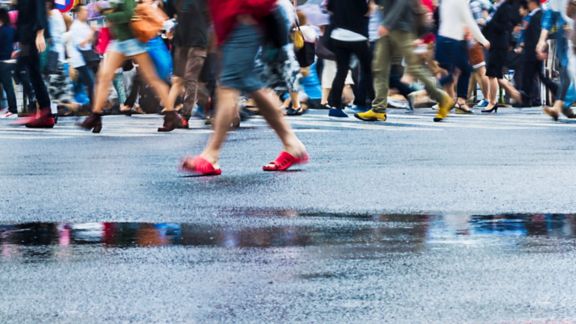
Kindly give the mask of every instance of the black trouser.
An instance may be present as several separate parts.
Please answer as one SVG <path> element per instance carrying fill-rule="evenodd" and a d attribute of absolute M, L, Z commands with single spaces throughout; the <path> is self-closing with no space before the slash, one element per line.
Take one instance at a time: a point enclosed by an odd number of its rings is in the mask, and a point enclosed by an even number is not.
<path fill-rule="evenodd" d="M 0 83 L 5 93 L 6 93 L 9 109 L 11 113 L 17 114 L 17 103 L 13 83 L 12 72 L 15 65 L 3 62 L 0 62 Z M 0 95 L 1 98 L 1 92 Z"/>
<path fill-rule="evenodd" d="M 532 104 L 536 96 L 534 94 L 534 82 L 538 79 L 544 84 L 546 88 L 554 94 L 555 100 L 558 99 L 558 95 L 562 95 L 558 92 L 559 90 L 559 85 L 558 85 L 546 76 L 545 76 L 543 68 L 543 62 L 538 60 L 534 61 L 523 61 L 522 67 L 522 83 L 521 81 L 522 88 L 523 100 L 523 104 Z"/>
<path fill-rule="evenodd" d="M 51 105 L 48 91 L 42 77 L 40 66 L 40 61 L 39 54 L 35 46 L 36 45 L 23 45 L 21 53 L 17 61 L 17 70 L 20 75 L 24 88 L 28 84 L 26 76 L 22 75 L 23 73 L 27 74 L 28 80 L 34 91 L 35 96 L 40 108 L 43 109 L 50 109 Z"/>
<path fill-rule="evenodd" d="M 93 105 L 94 101 L 94 98 L 93 93 L 94 95 L 95 79 L 94 73 L 92 70 L 89 66 L 86 65 L 75 69 L 78 71 L 79 79 L 82 83 L 86 86 L 91 105 Z"/>
<path fill-rule="evenodd" d="M 372 57 L 368 41 L 354 42 L 345 42 L 336 40 L 332 40 L 333 48 L 333 52 L 336 56 L 337 72 L 333 82 L 329 99 L 329 105 L 336 108 L 343 109 L 342 98 L 342 94 L 348 72 L 350 68 L 350 63 L 353 53 L 358 58 L 360 65 L 361 73 L 359 89 L 366 89 L 358 93 L 359 97 L 354 100 L 359 103 L 366 103 L 368 94 L 373 92 L 371 57 Z"/>
<path fill-rule="evenodd" d="M 135 104 L 139 94 L 141 86 L 141 79 L 137 70 L 136 71 L 132 80 L 132 84 L 129 95 L 128 95 L 126 100 L 123 105 L 130 107 L 134 107 Z"/>

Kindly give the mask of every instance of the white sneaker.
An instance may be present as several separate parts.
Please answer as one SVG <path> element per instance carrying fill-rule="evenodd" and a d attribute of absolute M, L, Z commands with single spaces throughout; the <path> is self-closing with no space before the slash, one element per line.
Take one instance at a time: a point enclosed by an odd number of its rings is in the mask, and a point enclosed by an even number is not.
<path fill-rule="evenodd" d="M 16 114 L 14 114 L 8 111 L 9 112 L 7 112 L 0 114 L 0 119 L 17 119 L 18 117 L 18 115 Z"/>

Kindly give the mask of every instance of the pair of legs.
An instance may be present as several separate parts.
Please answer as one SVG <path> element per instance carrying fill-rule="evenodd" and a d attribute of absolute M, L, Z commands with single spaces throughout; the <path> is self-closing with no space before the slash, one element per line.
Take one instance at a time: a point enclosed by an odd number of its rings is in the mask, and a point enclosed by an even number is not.
<path fill-rule="evenodd" d="M 50 110 L 51 104 L 49 94 L 41 73 L 40 64 L 40 59 L 38 51 L 34 43 L 29 45 L 23 44 L 20 56 L 18 57 L 16 69 L 25 91 L 30 97 L 35 99 L 40 109 L 50 114 Z"/>
<path fill-rule="evenodd" d="M 507 80 L 503 76 L 503 72 L 506 65 L 507 57 L 507 48 L 500 48 L 494 47 L 490 48 L 487 67 L 488 86 L 488 96 L 489 104 L 485 111 L 486 112 L 492 112 L 498 104 L 498 85 L 502 88 L 518 103 L 522 101 L 521 93 Z"/>
<path fill-rule="evenodd" d="M 184 106 L 182 114 L 186 120 L 190 118 L 193 108 L 198 101 L 198 96 L 200 89 L 200 77 L 207 55 L 207 50 L 203 48 L 176 47 L 174 55 L 174 75 L 172 81 L 172 86 L 169 93 L 168 99 L 165 103 L 164 112 L 175 111 L 175 105 L 177 98 L 184 94 Z"/>
<path fill-rule="evenodd" d="M 85 85 L 88 92 L 88 95 L 91 103 L 94 103 L 94 95 L 95 81 L 95 77 L 93 72 L 91 68 L 90 68 L 86 65 L 76 68 L 80 82 Z"/>
<path fill-rule="evenodd" d="M 219 158 L 221 149 L 226 138 L 231 125 L 237 116 L 237 103 L 240 96 L 240 91 L 235 89 L 230 88 L 218 87 L 216 91 L 217 104 L 215 117 L 213 121 L 214 132 L 209 141 L 201 156 L 214 165 L 218 165 Z M 284 118 L 282 112 L 277 108 L 279 103 L 266 91 L 262 89 L 252 92 L 250 95 L 257 105 L 260 113 L 282 141 L 285 151 L 295 156 L 300 156 L 305 153 L 305 148 Z"/>
<path fill-rule="evenodd" d="M 454 87 L 456 84 L 456 92 L 455 97 L 457 98 L 458 106 L 465 111 L 470 111 L 466 104 L 471 68 L 469 64 L 468 47 L 467 41 L 460 41 L 445 37 L 438 36 L 436 46 L 436 56 L 441 68 L 445 69 L 449 73 L 441 79 L 440 83 L 448 94 L 454 97 Z"/>
<path fill-rule="evenodd" d="M 18 113 L 17 108 L 17 104 L 16 97 L 14 89 L 13 82 L 12 72 L 14 67 L 13 64 L 6 63 L 4 62 L 0 62 L 0 83 L 1 87 L 6 94 L 6 100 L 7 98 L 9 112 L 16 114 Z"/>
<path fill-rule="evenodd" d="M 348 73 L 350 69 L 350 62 L 353 54 L 357 57 L 360 63 L 361 73 L 359 89 L 368 89 L 357 94 L 364 97 L 355 97 L 355 101 L 359 103 L 366 103 L 367 96 L 372 90 L 372 72 L 371 61 L 372 55 L 370 50 L 368 41 L 354 42 L 348 42 L 333 40 L 333 51 L 336 56 L 337 72 L 332 84 L 331 91 L 329 98 L 329 106 L 343 110 L 342 95 Z"/>
<path fill-rule="evenodd" d="M 162 102 L 164 103 L 168 102 L 168 95 L 169 89 L 168 85 L 157 76 L 152 62 L 147 53 L 143 53 L 128 57 L 119 52 L 111 51 L 106 56 L 100 68 L 98 75 L 98 81 L 96 86 L 95 97 L 93 104 L 93 114 L 102 114 L 107 100 L 109 90 L 116 73 L 116 70 L 121 67 L 124 62 L 129 58 L 133 59 L 139 66 L 140 75 L 151 85 Z"/>
<path fill-rule="evenodd" d="M 283 144 L 284 150 L 294 157 L 302 157 L 306 155 L 306 149 L 297 137 L 283 116 L 283 112 L 279 109 L 279 102 L 272 97 L 264 88 L 256 72 L 255 62 L 258 51 L 262 43 L 262 35 L 255 23 L 251 24 L 239 23 L 221 48 L 221 65 L 220 84 L 216 91 L 216 115 L 213 122 L 214 131 L 206 147 L 200 156 L 214 166 L 218 164 L 221 149 L 231 125 L 237 114 L 237 107 L 239 98 L 242 92 L 248 93 L 258 106 L 260 113 L 279 137 Z M 194 164 L 192 168 L 198 168 Z"/>
<path fill-rule="evenodd" d="M 374 112 L 381 113 L 386 112 L 389 89 L 392 64 L 395 57 L 404 57 L 407 64 L 407 73 L 423 83 L 430 97 L 444 105 L 448 104 L 448 95 L 443 91 L 436 87 L 436 80 L 426 68 L 422 64 L 419 58 L 413 51 L 414 35 L 408 32 L 400 31 L 391 31 L 389 35 L 381 38 L 377 41 L 373 64 L 375 98 L 372 105 Z"/>

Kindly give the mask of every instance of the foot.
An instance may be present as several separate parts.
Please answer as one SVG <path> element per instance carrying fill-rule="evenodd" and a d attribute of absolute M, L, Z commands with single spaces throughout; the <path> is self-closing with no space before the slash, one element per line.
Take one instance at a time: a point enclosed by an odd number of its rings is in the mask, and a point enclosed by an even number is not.
<path fill-rule="evenodd" d="M 342 109 L 332 108 L 331 108 L 329 112 L 329 117 L 343 118 L 347 118 L 349 117 Z"/>
<path fill-rule="evenodd" d="M 363 113 L 356 113 L 354 116 L 358 119 L 362 120 L 363 121 L 380 121 L 385 122 L 387 119 L 387 114 L 384 112 L 376 112 L 372 109 L 368 111 Z"/>
<path fill-rule="evenodd" d="M 551 117 L 554 121 L 558 121 L 559 119 L 559 113 L 552 107 L 545 107 L 543 110 L 545 114 L 546 114 Z"/>
<path fill-rule="evenodd" d="M 454 101 L 451 97 L 446 94 L 445 93 L 442 99 L 442 100 L 439 104 L 438 112 L 434 118 L 434 122 L 440 122 L 444 120 L 449 114 L 450 111 L 454 105 Z"/>
<path fill-rule="evenodd" d="M 41 108 L 35 116 L 24 125 L 28 128 L 53 128 L 56 123 L 55 117 L 52 115 L 51 110 L 50 108 Z"/>
<path fill-rule="evenodd" d="M 93 133 L 100 133 L 102 129 L 102 114 L 100 113 L 93 113 L 85 119 L 82 123 L 78 124 L 78 126 L 87 131 L 92 130 Z"/>
<path fill-rule="evenodd" d="M 484 99 L 479 102 L 479 103 L 474 106 L 474 108 L 483 109 L 487 107 L 488 107 L 489 103 L 487 100 Z"/>
<path fill-rule="evenodd" d="M 18 115 L 9 111 L 6 111 L 0 115 L 0 119 L 17 119 L 18 117 Z"/>
<path fill-rule="evenodd" d="M 456 107 L 456 114 L 473 114 L 473 112 L 469 106 L 467 105 L 465 101 L 461 101 L 457 103 L 455 107 Z"/>
<path fill-rule="evenodd" d="M 183 172 L 187 172 L 203 176 L 218 176 L 222 174 L 222 171 L 219 166 L 215 163 L 210 162 L 208 159 L 202 156 L 198 156 L 194 157 L 188 157 L 184 159 L 181 165 L 181 169 Z"/>
<path fill-rule="evenodd" d="M 170 132 L 181 126 L 181 118 L 176 111 L 166 111 L 164 117 L 164 123 L 162 127 L 158 128 L 158 132 Z"/>
<path fill-rule="evenodd" d="M 263 167 L 263 171 L 272 172 L 278 171 L 279 172 L 288 170 L 292 166 L 301 164 L 305 164 L 309 162 L 309 155 L 305 152 L 301 153 L 298 155 L 294 155 L 285 151 L 280 153 L 280 155 L 273 161 Z"/>

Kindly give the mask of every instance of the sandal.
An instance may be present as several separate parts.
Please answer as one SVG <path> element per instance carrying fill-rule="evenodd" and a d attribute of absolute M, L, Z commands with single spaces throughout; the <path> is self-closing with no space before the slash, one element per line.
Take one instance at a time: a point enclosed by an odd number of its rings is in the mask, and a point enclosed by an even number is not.
<path fill-rule="evenodd" d="M 456 103 L 455 106 L 456 110 L 456 114 L 473 114 L 473 111 L 470 109 L 466 103 Z"/>
<path fill-rule="evenodd" d="M 305 164 L 309 161 L 309 157 L 307 153 L 302 154 L 300 157 L 296 157 L 287 152 L 283 151 L 276 159 L 276 160 L 263 167 L 263 170 L 268 172 L 281 171 L 285 171 L 291 167 L 295 165 L 301 164 Z"/>
<path fill-rule="evenodd" d="M 296 109 L 292 108 L 288 108 L 286 114 L 286 115 L 291 116 L 298 116 L 303 115 L 305 111 L 304 111 L 303 107 L 300 107 Z"/>
<path fill-rule="evenodd" d="M 211 163 L 201 156 L 197 156 L 193 158 L 185 158 L 181 165 L 181 169 L 183 172 L 187 172 L 203 176 L 217 176 L 222 174 L 222 170 L 219 168 L 217 168 Z"/>

